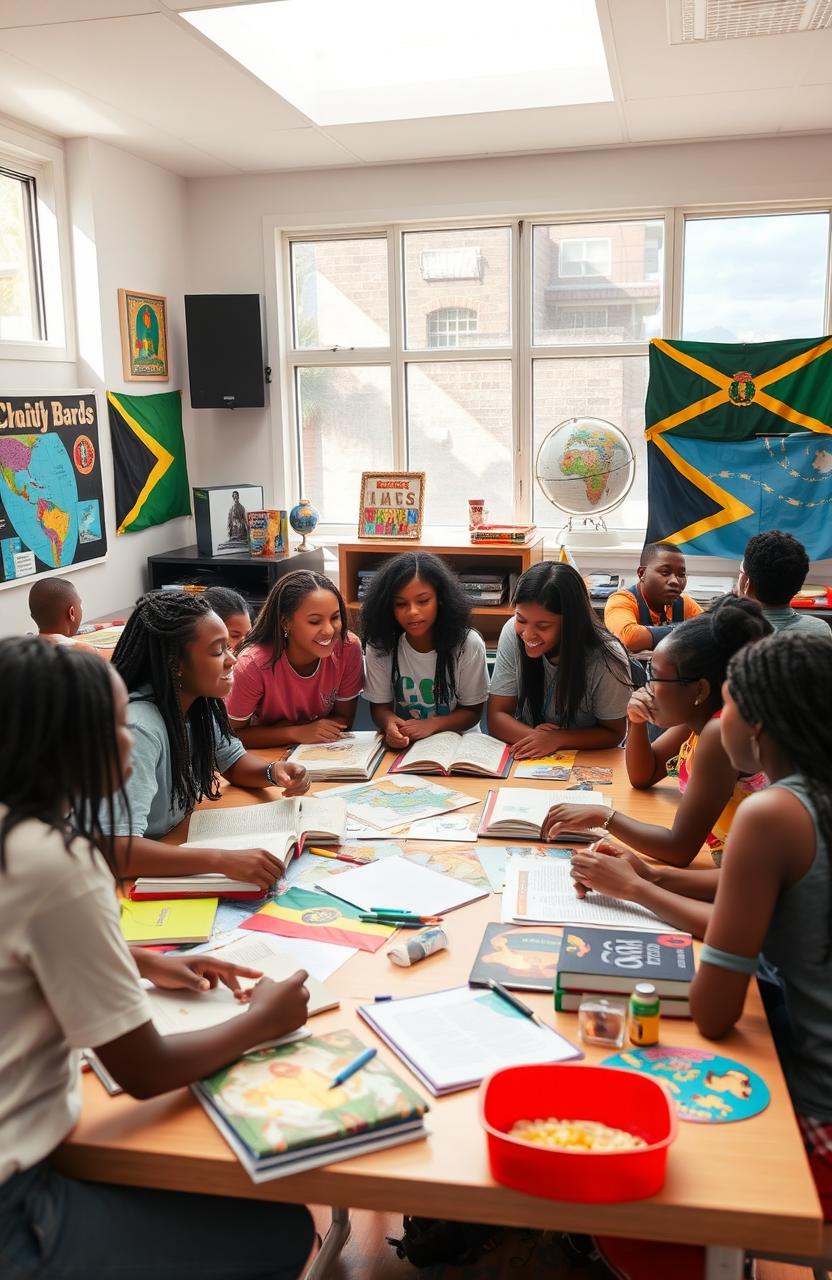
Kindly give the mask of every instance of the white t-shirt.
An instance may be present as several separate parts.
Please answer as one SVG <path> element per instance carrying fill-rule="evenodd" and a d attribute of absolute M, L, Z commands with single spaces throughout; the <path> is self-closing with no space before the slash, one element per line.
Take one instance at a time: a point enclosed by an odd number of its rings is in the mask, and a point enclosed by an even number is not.
<path fill-rule="evenodd" d="M 131 954 L 121 934 L 114 880 L 101 855 L 79 839 L 68 852 L 59 834 L 33 818 L 14 828 L 5 843 L 5 869 L 0 870 L 0 1184 L 49 1155 L 75 1126 L 80 1112 L 80 1048 L 103 1045 L 132 1031 L 151 1019 L 150 1007 Z M 0 820 L 8 810 L 0 805 Z"/>
<path fill-rule="evenodd" d="M 364 696 L 370 703 L 393 704 L 395 714 L 403 718 L 425 718 L 435 715 L 447 715 L 459 705 L 466 707 L 480 705 L 486 701 L 489 688 L 484 641 L 478 632 L 470 630 L 455 658 L 455 694 L 447 705 L 435 706 L 434 685 L 437 655 L 435 649 L 422 653 L 413 649 L 403 633 L 398 640 L 398 663 L 399 673 L 395 695 L 392 686 L 392 656 L 368 645 L 366 653 L 366 679 Z"/>

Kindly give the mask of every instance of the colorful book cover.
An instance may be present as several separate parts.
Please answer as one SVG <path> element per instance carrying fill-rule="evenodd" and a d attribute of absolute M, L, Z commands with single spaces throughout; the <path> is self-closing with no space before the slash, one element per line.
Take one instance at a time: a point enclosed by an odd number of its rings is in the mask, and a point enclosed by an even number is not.
<path fill-rule="evenodd" d="M 330 1089 L 330 1081 L 367 1047 L 352 1032 L 344 1030 L 254 1052 L 200 1082 L 197 1089 L 255 1156 L 301 1151 L 362 1133 L 368 1134 L 423 1117 L 429 1105 L 377 1056 L 342 1084 Z"/>
<path fill-rule="evenodd" d="M 361 910 L 328 894 L 294 886 L 246 920 L 240 927 L 288 937 L 304 938 L 356 948 L 373 953 L 381 948 L 395 930 L 387 926 L 360 920 Z"/>
<path fill-rule="evenodd" d="M 490 922 L 486 927 L 468 982 L 472 986 L 487 986 L 491 979 L 510 989 L 536 991 L 552 991 L 562 942 L 561 934 L 552 930 L 515 927 Z"/>
<path fill-rule="evenodd" d="M 278 556 L 287 554 L 289 550 L 288 519 L 286 510 L 269 509 L 247 511 L 249 549 L 251 556 Z"/>
<path fill-rule="evenodd" d="M 663 934 L 614 929 L 571 926 L 565 932 L 564 943 L 557 969 L 557 987 L 562 990 L 610 992 L 622 991 L 629 993 L 638 981 L 653 982 L 659 995 L 683 997 L 687 992 L 695 972 L 692 939 L 689 934 L 668 932 Z"/>
<path fill-rule="evenodd" d="M 120 900 L 120 917 L 121 931 L 127 942 L 137 945 L 201 943 L 210 939 L 218 907 L 218 897 L 213 898 L 169 899 L 146 901 Z"/>
<path fill-rule="evenodd" d="M 392 776 L 386 775 L 375 782 L 352 784 L 330 789 L 326 797 L 337 797 L 343 800 L 350 815 L 359 822 L 377 830 L 393 829 L 398 830 L 417 820 L 445 814 L 476 803 L 476 798 L 417 777 L 402 775 Z"/>
<path fill-rule="evenodd" d="M 574 765 L 577 754 L 577 750 L 561 750 L 545 756 L 528 759 L 518 763 L 515 767 L 514 778 L 532 778 L 559 781 L 567 780 Z"/>

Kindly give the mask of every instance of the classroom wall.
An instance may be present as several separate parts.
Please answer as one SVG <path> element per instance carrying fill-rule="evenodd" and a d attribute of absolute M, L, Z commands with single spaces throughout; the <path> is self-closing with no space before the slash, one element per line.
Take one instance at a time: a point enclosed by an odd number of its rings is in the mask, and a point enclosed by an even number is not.
<path fill-rule="evenodd" d="M 181 388 L 186 375 L 183 297 L 187 235 L 186 184 L 183 178 L 91 138 L 67 141 L 65 155 L 72 243 L 77 349 L 76 364 L 57 364 L 46 361 L 0 361 L 0 389 L 4 391 L 92 387 L 97 391 L 100 447 L 109 548 L 106 562 L 71 571 L 89 618 L 130 605 L 144 589 L 147 555 L 193 542 L 193 521 L 181 518 L 147 531 L 116 538 L 111 454 L 104 389 L 134 393 Z M 171 380 L 148 388 L 123 381 L 117 303 L 118 287 L 140 289 L 167 296 Z M 26 602 L 32 578 L 22 585 L 0 590 L 0 634 L 12 634 L 32 629 Z M 184 430 L 191 468 L 194 454 L 187 422 Z"/>
<path fill-rule="evenodd" d="M 281 355 L 272 295 L 274 272 L 265 255 L 273 252 L 270 227 L 359 226 L 393 220 L 608 211 L 801 200 L 830 200 L 829 175 L 832 170 L 832 134 L 615 149 L 405 165 L 391 165 L 190 180 L 187 194 L 189 235 L 187 281 L 188 292 L 255 291 L 265 296 L 269 313 L 267 339 L 268 363 L 277 371 Z M 282 426 L 276 394 L 267 409 L 240 412 L 198 411 L 193 428 L 199 439 L 201 471 L 206 483 L 224 480 L 230 455 L 239 480 L 255 479 L 271 470 L 275 503 L 296 499 L 297 493 L 283 493 Z M 596 567 L 594 557 L 583 554 L 580 567 Z"/>

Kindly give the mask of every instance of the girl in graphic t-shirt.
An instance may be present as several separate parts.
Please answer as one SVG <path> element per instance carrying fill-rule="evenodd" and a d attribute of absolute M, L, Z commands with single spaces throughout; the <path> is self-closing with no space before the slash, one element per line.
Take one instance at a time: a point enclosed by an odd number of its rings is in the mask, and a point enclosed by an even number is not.
<path fill-rule="evenodd" d="M 471 629 L 469 605 L 459 581 L 440 558 L 425 552 L 406 552 L 391 559 L 372 577 L 362 612 L 362 636 L 366 649 L 367 678 L 365 696 L 371 704 L 371 714 L 389 749 L 402 750 L 418 740 L 443 731 L 463 732 L 477 726 L 489 692 L 484 643 L 479 633 Z"/>
<path fill-rule="evenodd" d="M 348 630 L 346 607 L 340 594 L 329 578 L 311 571 L 295 571 L 277 580 L 250 632 L 239 645 L 233 687 L 226 704 L 231 726 L 247 747 L 336 741 L 353 723 L 357 698 L 364 684 L 362 650 L 358 638 Z"/>

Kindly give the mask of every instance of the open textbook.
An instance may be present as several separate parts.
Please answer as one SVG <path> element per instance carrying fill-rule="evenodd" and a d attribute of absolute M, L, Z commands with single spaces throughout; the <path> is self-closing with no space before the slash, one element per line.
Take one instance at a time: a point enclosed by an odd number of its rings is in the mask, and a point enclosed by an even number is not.
<path fill-rule="evenodd" d="M 398 755 L 390 767 L 389 773 L 412 773 L 449 775 L 454 774 L 468 774 L 505 778 L 511 770 L 511 758 L 509 748 L 506 744 L 486 734 L 472 733 L 441 732 L 415 742 L 405 751 Z"/>
<path fill-rule="evenodd" d="M 344 839 L 346 824 L 346 808 L 341 800 L 327 796 L 304 797 L 245 806 L 196 810 L 191 816 L 187 840 L 182 848 L 217 848 L 226 850 L 259 848 L 266 849 L 287 864 L 296 849 L 301 849 L 306 841 L 323 845 L 340 844 Z M 138 878 L 131 894 L 132 899 L 213 896 L 262 897 L 262 892 L 255 884 L 232 879 L 219 873 L 203 873 L 198 875 L 169 877 L 151 876 Z"/>
<path fill-rule="evenodd" d="M 366 781 L 372 777 L 385 751 L 381 734 L 375 731 L 353 731 L 331 742 L 309 743 L 300 744 L 291 751 L 288 759 L 305 767 L 313 781 L 329 780 Z"/>
<path fill-rule="evenodd" d="M 577 897 L 568 859 L 511 857 L 506 864 L 506 878 L 502 901 L 502 921 L 507 922 L 564 925 L 581 924 L 645 930 L 659 932 L 677 932 L 672 926 L 641 905 L 590 891 L 584 899 Z"/>
<path fill-rule="evenodd" d="M 570 791 L 563 789 L 543 789 L 513 787 L 489 791 L 479 830 L 480 836 L 539 840 L 542 825 L 550 808 L 556 804 L 599 805 L 610 807 L 609 796 L 593 791 Z M 560 831 L 557 836 L 557 842 L 566 844 L 591 843 L 599 838 L 599 833 L 592 831 Z"/>

